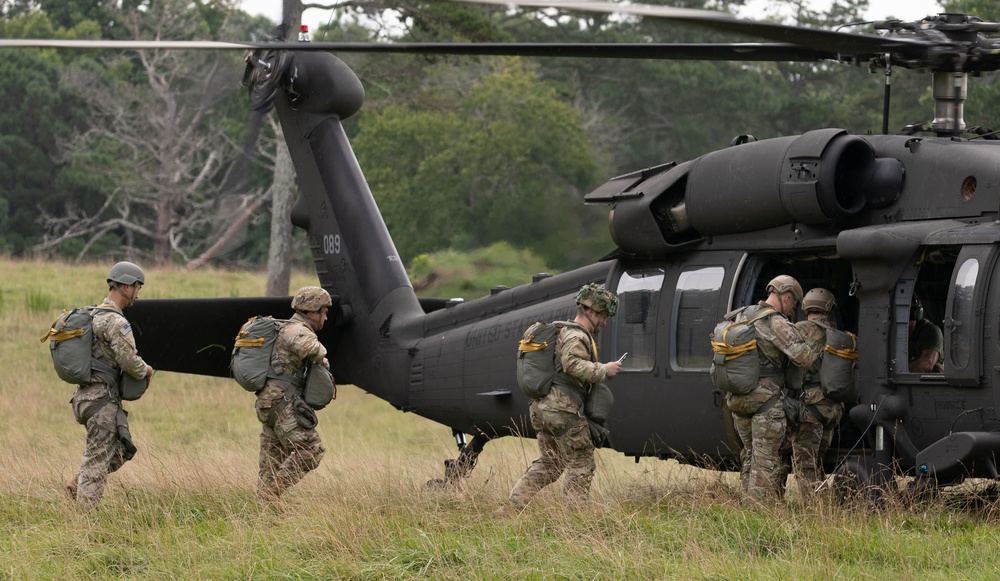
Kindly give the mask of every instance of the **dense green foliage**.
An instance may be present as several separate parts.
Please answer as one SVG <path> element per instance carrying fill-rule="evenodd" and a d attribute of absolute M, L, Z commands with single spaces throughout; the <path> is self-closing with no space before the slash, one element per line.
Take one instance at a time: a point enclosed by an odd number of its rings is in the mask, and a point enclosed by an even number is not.
<path fill-rule="evenodd" d="M 501 241 L 533 248 L 552 264 L 564 265 L 583 262 L 595 256 L 593 245 L 579 239 L 577 225 L 588 221 L 573 219 L 572 214 L 581 204 L 582 191 L 596 181 L 597 171 L 577 112 L 555 96 L 520 59 L 498 59 L 493 70 L 472 80 L 448 78 L 450 66 L 424 69 L 432 100 L 451 103 L 454 111 L 417 110 L 403 105 L 391 105 L 369 111 L 361 120 L 355 148 L 398 249 L 406 263 L 418 252 L 450 248 L 469 249 Z M 586 213 L 603 226 L 604 211 Z"/>

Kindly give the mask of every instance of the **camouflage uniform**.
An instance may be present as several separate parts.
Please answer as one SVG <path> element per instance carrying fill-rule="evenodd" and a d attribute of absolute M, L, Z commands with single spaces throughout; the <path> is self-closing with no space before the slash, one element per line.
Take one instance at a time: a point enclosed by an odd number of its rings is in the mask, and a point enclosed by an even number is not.
<path fill-rule="evenodd" d="M 120 439 L 117 425 L 124 423 L 127 414 L 122 408 L 117 391 L 93 374 L 93 382 L 79 387 L 71 400 L 74 415 L 78 422 L 86 426 L 87 437 L 79 471 L 67 485 L 69 491 L 81 505 L 90 508 L 96 507 L 102 497 L 108 474 L 115 471 L 134 455 L 135 449 L 130 440 Z M 116 369 L 120 369 L 138 380 L 145 377 L 147 365 L 137 353 L 134 337 L 129 323 L 118 306 L 107 298 L 93 314 L 94 356 Z"/>
<path fill-rule="evenodd" d="M 753 322 L 761 364 L 761 376 L 755 389 L 747 395 L 726 394 L 727 402 L 732 414 L 735 427 L 744 447 L 741 453 L 741 485 L 745 493 L 759 502 L 779 498 L 782 486 L 778 479 L 783 478 L 781 446 L 786 436 L 786 418 L 783 403 L 784 370 L 791 364 L 807 368 L 812 362 L 812 356 L 795 327 L 783 316 L 775 314 Z M 748 316 L 745 310 L 738 315 L 737 321 L 746 320 Z M 763 308 L 772 308 L 762 300 L 758 305 Z"/>
<path fill-rule="evenodd" d="M 269 378 L 257 394 L 256 409 L 257 417 L 261 424 L 257 498 L 263 501 L 273 500 L 319 465 L 324 453 L 317 431 L 315 414 L 301 398 L 301 390 L 293 390 L 294 395 L 288 405 L 280 406 L 285 395 L 285 383 Z M 296 312 L 289 324 L 283 325 L 277 337 L 270 367 L 278 374 L 301 375 L 300 371 L 307 359 L 317 365 L 326 357 L 327 351 L 303 317 Z"/>
<path fill-rule="evenodd" d="M 826 398 L 819 382 L 818 358 L 824 351 L 826 344 L 826 329 L 819 324 L 831 326 L 826 316 L 799 322 L 795 324 L 816 363 L 807 372 L 802 388 L 802 401 L 805 406 L 806 411 L 799 425 L 790 429 L 793 474 L 795 474 L 801 497 L 806 500 L 812 495 L 822 478 L 822 459 L 832 443 L 833 433 L 840 421 L 844 408 L 843 404 Z"/>
<path fill-rule="evenodd" d="M 606 377 L 605 365 L 597 361 L 596 347 L 588 333 L 574 324 L 561 328 L 555 348 L 566 377 L 558 379 L 548 395 L 532 401 L 529 408 L 531 424 L 535 430 L 539 448 L 539 454 L 513 488 L 509 497 L 510 502 L 519 508 L 524 508 L 541 489 L 557 480 L 565 470 L 567 475 L 564 485 L 564 493 L 573 500 L 583 501 L 587 498 L 596 466 L 594 458 L 595 447 L 591 435 L 588 420 L 584 415 L 581 403 L 590 384 L 604 381 Z M 577 397 L 570 396 L 566 390 L 572 390 Z"/>

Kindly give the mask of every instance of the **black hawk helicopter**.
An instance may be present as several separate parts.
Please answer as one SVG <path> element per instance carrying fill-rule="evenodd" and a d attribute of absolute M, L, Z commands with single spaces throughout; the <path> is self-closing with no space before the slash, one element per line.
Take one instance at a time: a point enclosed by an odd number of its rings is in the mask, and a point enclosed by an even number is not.
<path fill-rule="evenodd" d="M 1000 449 L 1000 221 L 1000 143 L 990 134 L 968 136 L 963 111 L 969 75 L 1000 69 L 1000 40 L 989 38 L 1000 26 L 961 14 L 937 14 L 919 22 L 883 21 L 874 25 L 882 34 L 851 33 L 745 20 L 710 11 L 592 2 L 558 2 L 560 8 L 636 14 L 762 38 L 766 43 L 587 45 L 565 44 L 376 44 L 287 42 L 282 31 L 267 43 L 146 43 L 155 47 L 248 49 L 245 80 L 258 113 L 274 106 L 294 162 L 300 192 L 291 220 L 307 234 L 320 283 L 334 298 L 330 324 L 321 332 L 337 382 L 358 386 L 400 409 L 438 422 L 452 429 L 461 452 L 445 462 L 445 483 L 468 477 L 488 440 L 509 435 L 532 436 L 525 397 L 516 386 L 514 356 L 522 331 L 534 321 L 572 319 L 575 292 L 585 283 L 603 283 L 621 298 L 620 312 L 597 339 L 604 360 L 629 352 L 622 372 L 610 382 L 616 399 L 610 426 L 614 450 L 636 458 L 651 456 L 725 469 L 738 464 L 739 443 L 721 393 L 712 386 L 708 371 L 712 357 L 709 335 L 725 312 L 763 297 L 765 283 L 778 274 L 793 274 L 806 289 L 821 285 L 836 294 L 838 326 L 858 335 L 860 398 L 848 411 L 825 463 L 835 480 L 887 487 L 900 474 L 932 489 L 972 477 L 1000 479 L 995 461 Z M 892 135 L 856 135 L 835 127 L 761 141 L 741 135 L 730 146 L 682 163 L 669 163 L 614 177 L 585 197 L 588 204 L 608 204 L 615 251 L 591 265 L 465 301 L 417 298 L 341 124 L 361 108 L 365 92 L 357 76 L 330 51 L 781 61 L 834 61 L 930 71 L 936 114 L 925 135 L 914 129 Z M 147 361 L 160 370 L 228 377 L 233 336 L 247 318 L 259 314 L 289 317 L 289 298 L 142 300 L 127 312 Z M 922 314 L 944 330 L 944 364 L 941 372 L 915 373 L 908 369 L 908 326 L 915 294 L 922 298 Z M 70 46 L 70 41 L 3 41 L 0 45 Z M 547 7 L 551 2 L 522 0 L 521 6 Z M 140 41 L 103 46 L 146 46 Z"/>

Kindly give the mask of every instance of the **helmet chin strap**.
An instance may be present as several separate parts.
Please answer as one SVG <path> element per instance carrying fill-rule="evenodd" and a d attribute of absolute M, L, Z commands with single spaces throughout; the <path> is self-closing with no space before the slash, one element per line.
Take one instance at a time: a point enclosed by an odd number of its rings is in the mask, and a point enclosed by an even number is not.
<path fill-rule="evenodd" d="M 598 331 L 598 327 L 596 321 L 592 318 L 590 313 L 596 312 L 589 308 L 584 309 L 584 316 L 590 325 L 590 332 L 596 334 Z"/>
<path fill-rule="evenodd" d="M 137 291 L 135 290 L 134 285 L 127 285 L 135 291 L 129 294 L 124 293 L 121 289 L 122 283 L 115 283 L 113 290 L 117 292 L 121 296 L 127 300 L 127 304 L 124 306 L 129 307 L 134 305 L 136 298 Z"/>

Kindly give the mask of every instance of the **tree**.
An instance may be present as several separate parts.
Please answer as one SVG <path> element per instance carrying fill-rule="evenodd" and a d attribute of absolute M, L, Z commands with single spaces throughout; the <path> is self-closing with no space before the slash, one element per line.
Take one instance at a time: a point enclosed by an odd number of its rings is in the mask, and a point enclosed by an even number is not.
<path fill-rule="evenodd" d="M 520 59 L 491 59 L 488 72 L 480 78 L 452 67 L 432 68 L 425 72 L 428 88 L 423 99 L 439 106 L 419 109 L 395 104 L 370 110 L 362 116 L 354 147 L 404 262 L 418 253 L 446 248 L 465 250 L 504 240 L 518 246 L 530 246 L 543 255 L 548 263 L 561 268 L 593 257 L 595 223 L 603 228 L 605 211 L 578 213 L 583 190 L 593 184 L 599 169 L 577 112 L 538 79 L 533 67 Z"/>
<path fill-rule="evenodd" d="M 90 207 L 97 198 L 69 165 L 60 163 L 55 154 L 58 143 L 70 138 L 86 119 L 76 98 L 59 84 L 59 70 L 75 55 L 58 52 L 27 49 L 7 49 L 0 63 L 0 75 L 5 81 L 0 89 L 0 99 L 5 105 L 0 111 L 0 251 L 21 256 L 42 240 L 42 232 L 35 220 L 39 212 L 54 211 L 62 205 L 65 191 L 73 192 L 77 206 Z M 32 12 L 0 20 L 0 36 L 11 38 L 86 38 L 98 35 L 96 22 L 84 22 L 69 30 L 64 29 L 54 30 L 45 13 Z"/>
<path fill-rule="evenodd" d="M 66 154 L 74 166 L 88 172 L 105 197 L 105 203 L 94 213 L 67 204 L 65 213 L 47 216 L 48 235 L 39 249 L 49 249 L 69 238 L 86 237 L 80 256 L 106 235 L 121 239 L 131 255 L 151 246 L 152 262 L 163 265 L 176 257 L 185 262 L 212 241 L 211 234 L 219 230 L 220 206 L 250 208 L 263 193 L 259 191 L 224 191 L 224 185 L 243 182 L 226 178 L 238 156 L 237 141 L 225 133 L 226 125 L 216 119 L 238 83 L 239 56 L 222 52 L 144 50 L 95 61 L 81 61 L 64 72 L 62 82 L 85 100 L 94 122 L 71 146 Z M 163 0 L 144 9 L 127 11 L 123 17 L 133 38 L 205 38 L 211 36 L 202 11 L 182 0 Z M 224 30 L 229 23 L 225 20 L 218 30 Z"/>

